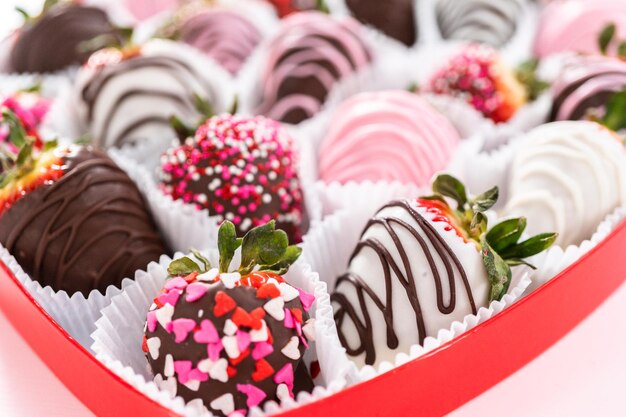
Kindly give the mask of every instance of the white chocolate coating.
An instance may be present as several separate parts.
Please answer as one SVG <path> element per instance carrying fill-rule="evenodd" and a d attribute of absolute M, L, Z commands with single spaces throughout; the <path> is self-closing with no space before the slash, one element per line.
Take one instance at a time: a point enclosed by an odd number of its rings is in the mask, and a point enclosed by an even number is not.
<path fill-rule="evenodd" d="M 531 131 L 525 136 L 513 159 L 510 171 L 510 198 L 503 212 L 508 216 L 524 216 L 528 218 L 527 232 L 532 235 L 545 232 L 559 232 L 556 243 L 562 247 L 579 244 L 584 240 L 590 238 L 604 217 L 626 201 L 626 154 L 618 137 L 610 130 L 594 122 L 582 121 L 566 121 L 546 124 Z"/>

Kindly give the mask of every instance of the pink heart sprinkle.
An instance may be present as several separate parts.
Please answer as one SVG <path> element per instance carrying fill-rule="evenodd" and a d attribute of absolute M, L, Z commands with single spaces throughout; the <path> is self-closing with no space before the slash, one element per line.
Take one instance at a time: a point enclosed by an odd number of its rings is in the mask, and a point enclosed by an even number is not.
<path fill-rule="evenodd" d="M 167 292 L 162 294 L 158 296 L 158 300 L 162 305 L 169 304 L 173 307 L 175 307 L 177 303 L 180 296 L 179 290 L 176 289 L 172 289 Z"/>
<path fill-rule="evenodd" d="M 203 372 L 196 368 L 193 368 L 188 374 L 188 379 L 190 380 L 194 380 L 198 381 L 203 382 L 207 381 L 209 377 L 207 373 Z"/>
<path fill-rule="evenodd" d="M 299 295 L 300 300 L 305 311 L 308 312 L 312 305 L 315 301 L 315 296 L 300 289 L 298 289 Z"/>
<path fill-rule="evenodd" d="M 294 374 L 292 364 L 288 363 L 275 373 L 274 382 L 277 384 L 285 383 L 289 389 L 291 397 L 294 397 L 292 392 L 294 381 Z"/>
<path fill-rule="evenodd" d="M 295 328 L 295 321 L 289 309 L 285 308 L 284 311 L 285 312 L 284 325 L 287 328 L 291 328 L 291 329 Z"/>
<path fill-rule="evenodd" d="M 251 342 L 251 338 L 249 333 L 244 331 L 238 330 L 236 334 L 238 348 L 240 352 L 244 352 L 249 346 Z"/>
<path fill-rule="evenodd" d="M 188 319 L 182 318 L 184 319 L 176 319 L 171 322 L 171 328 L 175 335 L 175 342 L 180 343 L 184 341 L 187 337 L 190 331 L 196 328 L 196 323 L 193 319 Z"/>
<path fill-rule="evenodd" d="M 207 347 L 207 352 L 210 360 L 215 361 L 219 360 L 220 353 L 223 349 L 223 345 L 220 339 L 215 343 L 209 343 Z"/>
<path fill-rule="evenodd" d="M 254 348 L 252 352 L 252 356 L 255 361 L 263 358 L 270 354 L 274 351 L 273 347 L 270 343 L 264 342 L 256 342 Z"/>
<path fill-rule="evenodd" d="M 265 399 L 266 395 L 262 390 L 250 384 L 237 384 L 236 387 L 239 392 L 246 394 L 248 398 L 246 403 L 249 408 L 255 407 L 259 404 Z"/>
<path fill-rule="evenodd" d="M 208 291 L 208 287 L 206 285 L 199 283 L 193 283 L 186 287 L 186 302 L 194 302 L 198 300 L 203 297 L 206 292 Z"/>
<path fill-rule="evenodd" d="M 218 333 L 214 325 L 211 321 L 204 319 L 200 324 L 200 329 L 196 330 L 194 334 L 194 341 L 198 343 L 216 343 L 220 341 Z"/>
<path fill-rule="evenodd" d="M 308 349 L 309 347 L 308 343 L 306 339 L 303 335 L 300 335 L 300 339 L 305 347 L 305 349 Z"/>
<path fill-rule="evenodd" d="M 166 282 L 164 288 L 168 290 L 177 289 L 181 290 L 186 288 L 188 285 L 187 281 L 181 277 L 176 277 Z"/>
<path fill-rule="evenodd" d="M 189 380 L 189 374 L 192 368 L 192 361 L 174 361 L 174 369 L 178 377 L 178 381 L 182 384 L 186 384 Z"/>
<path fill-rule="evenodd" d="M 154 332 L 156 330 L 157 324 L 158 323 L 156 315 L 156 311 L 149 311 L 147 315 L 147 323 L 148 329 L 150 332 Z"/>

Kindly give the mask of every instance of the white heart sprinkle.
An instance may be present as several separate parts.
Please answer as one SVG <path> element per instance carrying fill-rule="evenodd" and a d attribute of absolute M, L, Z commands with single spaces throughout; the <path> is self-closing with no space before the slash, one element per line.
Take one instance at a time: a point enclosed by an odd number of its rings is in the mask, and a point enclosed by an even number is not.
<path fill-rule="evenodd" d="M 228 372 L 227 374 L 228 361 L 224 358 L 220 358 L 214 363 L 209 372 L 210 378 L 225 383 L 228 381 Z"/>
<path fill-rule="evenodd" d="M 265 320 L 261 320 L 262 327 L 258 330 L 251 330 L 250 333 L 251 342 L 263 342 L 267 341 L 269 337 Z"/>
<path fill-rule="evenodd" d="M 172 321 L 172 317 L 174 312 L 174 307 L 169 304 L 165 304 L 165 305 L 157 310 L 155 314 L 158 322 L 160 323 L 163 328 L 166 328 L 167 324 L 168 324 Z"/>
<path fill-rule="evenodd" d="M 222 412 L 224 415 L 228 415 L 232 413 L 235 408 L 233 394 L 227 393 L 215 399 L 210 403 L 210 407 L 215 410 Z"/>
<path fill-rule="evenodd" d="M 160 374 L 154 378 L 154 381 L 161 390 L 168 392 L 173 399 L 176 395 L 177 391 L 177 382 L 175 378 L 170 376 L 167 380 L 163 380 Z"/>
<path fill-rule="evenodd" d="M 198 318 L 202 318 L 204 314 L 204 310 L 202 309 L 201 308 L 198 312 Z"/>
<path fill-rule="evenodd" d="M 173 357 L 171 354 L 167 354 L 165 359 L 164 370 L 164 374 L 167 378 L 168 377 L 174 376 L 174 362 Z"/>
<path fill-rule="evenodd" d="M 236 283 L 241 279 L 241 275 L 237 272 L 232 272 L 234 273 L 224 273 L 220 274 L 220 280 L 224 285 L 225 287 L 230 289 L 234 288 Z"/>
<path fill-rule="evenodd" d="M 228 319 L 227 319 L 224 326 L 223 331 L 225 335 L 231 336 L 235 335 L 238 329 L 238 327 L 232 320 Z"/>
<path fill-rule="evenodd" d="M 200 386 L 200 381 L 196 380 L 189 380 L 188 382 L 184 384 L 189 390 L 194 391 L 198 391 L 198 390 Z"/>
<path fill-rule="evenodd" d="M 293 287 L 290 285 L 284 282 L 283 282 L 279 284 L 279 289 L 281 293 L 281 296 L 285 302 L 288 302 L 294 299 L 299 296 L 299 292 Z"/>
<path fill-rule="evenodd" d="M 198 415 L 209 412 L 207 408 L 205 407 L 202 399 L 198 398 L 192 400 L 187 403 L 187 406 L 192 408 L 195 409 Z"/>
<path fill-rule="evenodd" d="M 209 359 L 205 359 L 198 362 L 197 369 L 203 372 L 208 374 L 213 366 L 215 362 L 214 362 Z"/>
<path fill-rule="evenodd" d="M 214 281 L 217 276 L 219 275 L 219 271 L 218 268 L 214 268 L 204 273 L 200 274 L 196 277 L 197 280 L 206 282 L 210 282 Z"/>
<path fill-rule="evenodd" d="M 285 345 L 281 351 L 285 356 L 293 360 L 297 360 L 300 359 L 300 352 L 298 348 L 299 346 L 299 338 L 296 336 L 292 336 L 289 342 Z"/>
<path fill-rule="evenodd" d="M 240 354 L 240 353 L 236 336 L 226 336 L 222 338 L 222 342 L 225 351 L 229 358 L 237 358 Z"/>
<path fill-rule="evenodd" d="M 161 346 L 161 342 L 160 338 L 156 337 L 151 337 L 153 338 L 147 339 L 146 343 L 149 351 L 149 353 L 153 360 L 157 360 L 159 356 L 159 351 Z"/>
<path fill-rule="evenodd" d="M 272 317 L 278 321 L 282 321 L 285 317 L 284 308 L 284 302 L 282 298 L 277 297 L 272 299 L 264 304 L 264 310 Z"/>
<path fill-rule="evenodd" d="M 283 383 L 282 383 L 277 386 L 276 394 L 277 398 L 281 401 L 285 400 L 287 398 L 291 398 L 287 385 Z"/>
<path fill-rule="evenodd" d="M 315 339 L 315 319 L 311 318 L 303 325 L 302 329 L 303 333 L 309 342 L 310 341 L 314 341 Z"/>

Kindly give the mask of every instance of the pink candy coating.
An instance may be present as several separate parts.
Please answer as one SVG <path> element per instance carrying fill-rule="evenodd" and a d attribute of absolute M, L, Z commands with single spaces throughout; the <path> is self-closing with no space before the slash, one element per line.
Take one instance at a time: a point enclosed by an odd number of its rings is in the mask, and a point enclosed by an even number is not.
<path fill-rule="evenodd" d="M 459 135 L 450 122 L 418 95 L 404 91 L 384 91 L 386 92 L 364 93 L 354 96 L 342 104 L 333 117 L 327 134 L 322 143 L 319 156 L 320 176 L 325 182 L 372 181 L 386 180 L 427 185 L 434 173 L 445 168 L 460 140 Z"/>

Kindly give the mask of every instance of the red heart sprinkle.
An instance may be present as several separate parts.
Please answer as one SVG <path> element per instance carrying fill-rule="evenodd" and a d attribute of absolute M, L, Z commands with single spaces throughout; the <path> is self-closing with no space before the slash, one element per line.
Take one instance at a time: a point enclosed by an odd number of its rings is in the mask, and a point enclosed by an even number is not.
<path fill-rule="evenodd" d="M 237 307 L 234 312 L 231 318 L 234 323 L 239 327 L 244 326 L 250 328 L 252 327 L 252 318 L 249 313 L 242 308 L 241 307 Z"/>
<path fill-rule="evenodd" d="M 144 334 L 142 341 L 142 350 L 145 354 L 146 353 L 149 351 L 147 344 L 147 338 Z"/>
<path fill-rule="evenodd" d="M 251 328 L 255 330 L 260 330 L 262 327 L 262 320 L 265 316 L 266 315 L 265 310 L 261 307 L 259 307 L 250 312 L 250 316 L 252 317 Z"/>
<path fill-rule="evenodd" d="M 266 298 L 275 298 L 279 296 L 280 296 L 280 290 L 272 283 L 266 283 L 259 287 L 256 294 L 257 298 L 265 299 Z"/>
<path fill-rule="evenodd" d="M 236 303 L 229 295 L 222 291 L 218 291 L 215 296 L 215 302 L 216 304 L 214 308 L 214 316 L 219 317 L 223 316 L 227 313 L 232 310 L 236 307 Z"/>
<path fill-rule="evenodd" d="M 229 379 L 233 377 L 237 374 L 237 372 L 235 368 L 231 366 L 227 366 L 227 370 L 226 368 L 227 374 Z"/>
<path fill-rule="evenodd" d="M 253 381 L 258 382 L 263 380 L 267 378 L 273 374 L 274 370 L 270 364 L 264 359 L 259 359 L 261 360 L 256 361 L 256 367 L 255 371 L 252 375 Z"/>
<path fill-rule="evenodd" d="M 236 366 L 241 362 L 248 356 L 250 355 L 250 350 L 248 347 L 245 351 L 241 352 L 239 356 L 236 358 L 230 358 L 229 360 L 232 366 Z"/>
<path fill-rule="evenodd" d="M 298 323 L 302 323 L 303 321 L 302 312 L 303 311 L 297 308 L 293 308 L 289 310 L 291 311 L 293 317 L 295 318 Z"/>
<path fill-rule="evenodd" d="M 313 361 L 310 366 L 310 374 L 312 379 L 315 379 L 320 373 L 320 366 L 318 361 Z"/>
<path fill-rule="evenodd" d="M 195 271 L 184 277 L 184 278 L 186 282 L 191 283 L 195 282 L 197 280 L 198 272 L 195 272 Z"/>

